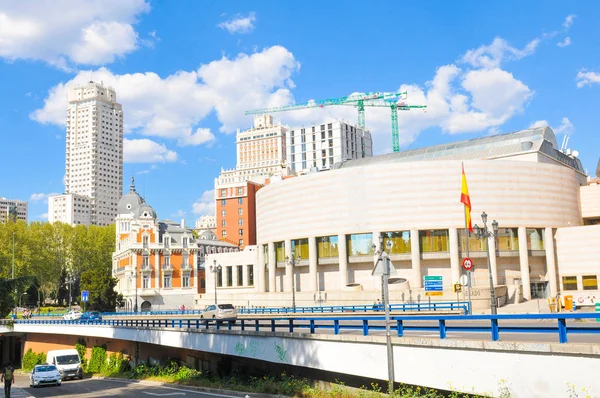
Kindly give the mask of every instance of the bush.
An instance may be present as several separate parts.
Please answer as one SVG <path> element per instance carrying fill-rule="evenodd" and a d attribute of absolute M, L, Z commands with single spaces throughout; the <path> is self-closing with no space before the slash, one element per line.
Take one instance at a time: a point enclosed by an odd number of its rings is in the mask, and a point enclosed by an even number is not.
<path fill-rule="evenodd" d="M 87 360 L 85 356 L 87 352 L 87 348 L 85 344 L 85 340 L 81 339 L 80 339 L 78 343 L 74 346 L 77 351 L 81 360 L 81 364 L 83 369 L 87 369 Z"/>
<path fill-rule="evenodd" d="M 43 364 L 46 362 L 46 353 L 34 353 L 31 348 L 23 355 L 22 365 L 22 369 L 28 371 L 32 370 L 36 365 Z"/>
<path fill-rule="evenodd" d="M 87 369 L 88 372 L 93 373 L 98 373 L 105 368 L 107 360 L 106 346 L 93 346 L 91 357 Z"/>

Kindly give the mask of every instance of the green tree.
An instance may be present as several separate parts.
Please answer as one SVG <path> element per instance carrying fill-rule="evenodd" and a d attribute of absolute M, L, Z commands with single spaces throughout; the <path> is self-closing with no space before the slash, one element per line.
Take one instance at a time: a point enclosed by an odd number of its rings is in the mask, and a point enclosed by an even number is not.
<path fill-rule="evenodd" d="M 87 290 L 89 293 L 89 310 L 106 311 L 114 311 L 119 300 L 118 295 L 115 290 L 117 279 L 112 277 L 109 270 L 98 268 L 90 268 L 82 273 L 81 278 L 81 284 L 82 290 Z"/>

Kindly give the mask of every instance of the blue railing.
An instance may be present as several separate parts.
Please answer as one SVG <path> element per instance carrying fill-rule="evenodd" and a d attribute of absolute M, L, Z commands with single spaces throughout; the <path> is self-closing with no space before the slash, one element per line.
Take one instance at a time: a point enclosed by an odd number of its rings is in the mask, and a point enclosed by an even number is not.
<path fill-rule="evenodd" d="M 445 339 L 451 333 L 484 333 L 490 336 L 492 341 L 499 341 L 502 333 L 556 334 L 560 343 L 568 343 L 568 334 L 600 334 L 600 323 L 595 322 L 586 327 L 566 322 L 568 321 L 596 319 L 600 314 L 588 313 L 561 313 L 557 314 L 527 314 L 475 315 L 471 316 L 455 315 L 437 316 L 431 315 L 391 316 L 391 328 L 399 338 L 411 331 L 433 331 L 439 334 L 439 339 Z M 312 334 L 320 330 L 332 330 L 337 335 L 343 330 L 360 330 L 365 337 L 372 331 L 385 331 L 384 316 L 345 316 L 343 317 L 314 317 L 237 319 L 237 321 L 224 321 L 197 319 L 163 319 L 159 318 L 145 319 L 116 319 L 92 321 L 70 321 L 50 319 L 46 320 L 37 319 L 17 320 L 15 324 L 35 324 L 46 325 L 50 324 L 85 325 L 103 325 L 117 327 L 162 327 L 169 328 L 247 330 L 276 332 L 284 330 L 291 333 L 297 330 L 306 330 Z M 523 321 L 538 321 L 535 326 L 513 324 Z M 482 325 L 481 321 L 488 321 Z"/>
<path fill-rule="evenodd" d="M 250 308 L 238 309 L 238 314 L 282 314 L 299 313 L 303 314 L 310 313 L 360 312 L 383 312 L 385 307 L 381 304 L 377 305 L 370 304 L 368 305 L 336 306 L 322 306 L 300 307 L 293 308 L 289 307 L 281 308 Z M 401 312 L 444 311 L 448 311 L 458 310 L 462 311 L 465 315 L 469 313 L 469 302 L 420 302 L 418 303 L 412 303 L 390 304 L 390 311 Z"/>

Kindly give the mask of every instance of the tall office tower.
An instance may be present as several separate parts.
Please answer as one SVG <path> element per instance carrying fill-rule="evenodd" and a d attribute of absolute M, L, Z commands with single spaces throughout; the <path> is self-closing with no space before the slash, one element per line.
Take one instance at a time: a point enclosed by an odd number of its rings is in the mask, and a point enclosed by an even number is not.
<path fill-rule="evenodd" d="M 113 223 L 117 212 L 117 204 L 122 194 L 123 166 L 123 114 L 121 104 L 117 103 L 115 90 L 100 83 L 90 81 L 87 85 L 69 89 L 66 126 L 66 156 L 65 195 L 74 194 L 89 198 L 89 204 L 82 202 L 78 209 L 60 209 L 62 214 L 76 214 L 69 221 L 55 213 L 57 206 L 49 206 L 49 222 L 58 221 L 81 224 L 89 224 L 103 226 Z M 74 207 L 79 202 L 69 197 L 63 203 Z M 57 203 L 57 198 L 48 202 Z"/>
<path fill-rule="evenodd" d="M 373 156 L 372 147 L 372 138 L 370 133 L 356 126 L 337 120 L 324 123 L 290 129 L 287 135 L 286 143 L 287 149 L 287 163 L 296 173 L 304 173 L 314 170 L 328 170 L 335 164 L 343 161 Z"/>

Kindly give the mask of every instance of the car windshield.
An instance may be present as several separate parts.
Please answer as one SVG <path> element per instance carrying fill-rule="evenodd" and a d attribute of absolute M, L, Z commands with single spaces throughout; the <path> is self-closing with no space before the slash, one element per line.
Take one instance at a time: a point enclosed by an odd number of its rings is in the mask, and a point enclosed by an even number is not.
<path fill-rule="evenodd" d="M 79 359 L 78 355 L 63 355 L 65 356 L 60 356 L 56 357 L 56 363 L 60 365 L 76 364 L 79 363 Z"/>
<path fill-rule="evenodd" d="M 42 366 L 36 366 L 35 368 L 35 372 L 45 372 L 56 371 L 56 367 L 52 365 L 46 365 Z"/>
<path fill-rule="evenodd" d="M 231 304 L 221 304 L 217 306 L 221 309 L 234 309 L 234 306 Z"/>

